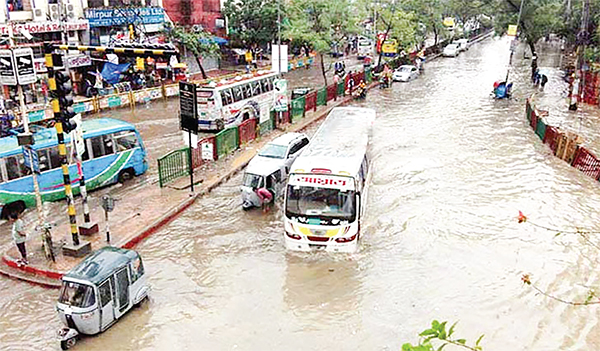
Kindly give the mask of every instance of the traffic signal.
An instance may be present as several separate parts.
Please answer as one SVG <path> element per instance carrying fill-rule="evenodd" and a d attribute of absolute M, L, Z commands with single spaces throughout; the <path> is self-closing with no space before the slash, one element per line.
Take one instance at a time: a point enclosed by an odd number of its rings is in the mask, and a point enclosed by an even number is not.
<path fill-rule="evenodd" d="M 55 71 L 56 91 L 56 95 L 55 97 L 58 101 L 60 108 L 59 118 L 65 133 L 69 133 L 76 128 L 76 123 L 72 120 L 75 115 L 73 105 L 72 84 L 68 73 L 63 71 Z"/>

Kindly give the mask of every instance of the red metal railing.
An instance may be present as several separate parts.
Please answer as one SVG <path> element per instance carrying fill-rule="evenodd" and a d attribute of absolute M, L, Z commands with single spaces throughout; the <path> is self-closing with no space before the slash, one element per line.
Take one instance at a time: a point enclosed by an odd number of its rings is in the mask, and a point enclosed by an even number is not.
<path fill-rule="evenodd" d="M 202 159 L 202 144 L 207 143 L 212 144 L 213 154 L 213 160 L 217 160 L 217 151 L 216 144 L 215 140 L 216 140 L 215 136 L 212 136 L 201 139 L 198 143 L 198 148 L 191 148 L 192 158 L 192 165 L 194 170 L 208 161 Z"/>
<path fill-rule="evenodd" d="M 550 126 L 548 124 L 543 142 L 549 145 L 550 149 L 554 152 L 552 153 L 555 154 L 557 149 L 559 137 L 561 134 L 556 127 Z"/>
<path fill-rule="evenodd" d="M 537 120 L 538 118 L 535 110 L 533 110 L 531 114 L 531 118 L 530 125 L 535 132 L 537 125 Z"/>
<path fill-rule="evenodd" d="M 327 86 L 327 101 L 329 101 L 334 100 L 336 96 L 337 88 L 336 84 L 332 84 L 332 85 Z"/>
<path fill-rule="evenodd" d="M 252 140 L 256 139 L 257 119 L 248 119 L 240 124 L 238 127 L 239 135 L 239 145 L 245 144 Z"/>
<path fill-rule="evenodd" d="M 316 111 L 317 105 L 317 92 L 315 91 L 306 95 L 305 100 L 305 112 L 311 110 L 311 109 L 315 111 Z"/>
<path fill-rule="evenodd" d="M 600 160 L 593 154 L 589 151 L 583 147 L 579 147 L 577 151 L 574 159 L 572 165 L 573 167 L 578 169 L 587 175 L 597 180 L 600 176 Z"/>

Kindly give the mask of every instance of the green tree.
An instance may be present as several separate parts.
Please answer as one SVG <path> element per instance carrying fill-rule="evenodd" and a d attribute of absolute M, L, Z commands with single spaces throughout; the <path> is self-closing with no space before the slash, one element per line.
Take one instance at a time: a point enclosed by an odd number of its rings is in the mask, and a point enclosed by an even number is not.
<path fill-rule="evenodd" d="M 563 20 L 562 16 L 563 4 L 561 0 L 528 0 L 523 2 L 523 7 L 520 22 L 518 25 L 522 37 L 524 37 L 532 52 L 535 52 L 535 45 L 538 40 L 548 34 L 558 32 L 561 28 Z M 521 2 L 517 0 L 497 0 L 499 1 L 496 7 L 495 28 L 497 33 L 504 33 L 507 29 L 509 24 L 517 24 L 518 15 Z"/>
<path fill-rule="evenodd" d="M 212 35 L 206 32 L 196 32 L 192 31 L 188 28 L 180 26 L 175 26 L 165 25 L 165 33 L 171 42 L 184 47 L 192 52 L 195 57 L 201 71 L 203 79 L 207 79 L 201 60 L 202 57 L 214 57 L 219 56 L 220 48 L 212 39 Z"/>
<path fill-rule="evenodd" d="M 326 0 L 296 0 L 288 6 L 289 24 L 285 25 L 284 37 L 294 41 L 309 43 L 314 50 L 318 53 L 320 57 L 322 73 L 325 84 L 327 85 L 326 71 L 324 64 L 324 55 L 331 51 L 332 46 L 336 46 L 341 47 L 348 36 L 357 33 L 356 21 L 353 15 L 355 13 L 354 8 L 351 2 L 347 0 L 338 0 L 334 1 Z"/>
<path fill-rule="evenodd" d="M 452 345 L 473 351 L 482 351 L 483 349 L 480 344 L 484 336 L 483 334 L 479 337 L 473 345 L 468 345 L 467 340 L 462 338 L 456 338 L 454 335 L 454 331 L 457 321 L 447 330 L 447 321 L 441 322 L 433 320 L 430 328 L 425 330 L 419 334 L 421 338 L 418 344 L 414 345 L 407 343 L 402 345 L 402 351 L 441 351 L 446 345 Z M 439 346 L 438 348 L 434 348 L 432 341 L 435 341 Z"/>
<path fill-rule="evenodd" d="M 398 0 L 378 0 L 380 1 L 363 0 L 361 7 L 363 11 L 363 16 L 367 17 L 371 14 L 376 13 L 376 28 L 383 28 L 383 32 L 386 38 L 396 39 L 402 48 L 411 48 L 418 44 L 424 38 L 419 34 L 417 17 L 413 12 L 405 11 Z M 382 55 L 380 52 L 377 65 L 381 65 Z"/>
<path fill-rule="evenodd" d="M 444 29 L 443 22 L 443 12 L 444 4 L 439 0 L 407 0 L 402 4 L 405 11 L 414 13 L 415 18 L 417 21 L 425 26 L 425 33 L 432 33 L 434 36 L 434 45 L 437 45 L 439 39 L 442 35 Z"/>
<path fill-rule="evenodd" d="M 229 0 L 224 4 L 223 13 L 227 18 L 229 30 L 229 34 L 232 41 L 249 49 L 253 49 L 256 47 L 264 47 L 275 40 L 277 35 L 277 13 L 278 0 Z M 283 6 L 286 2 L 281 0 L 281 13 L 284 14 Z"/>

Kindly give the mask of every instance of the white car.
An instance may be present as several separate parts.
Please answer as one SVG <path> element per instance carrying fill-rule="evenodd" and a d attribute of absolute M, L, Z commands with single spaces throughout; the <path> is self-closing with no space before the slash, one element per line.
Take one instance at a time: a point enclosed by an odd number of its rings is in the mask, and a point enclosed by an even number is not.
<path fill-rule="evenodd" d="M 241 188 L 242 202 L 243 209 L 248 209 L 262 206 L 262 201 L 256 191 L 260 188 L 266 188 L 277 198 L 283 194 L 289 171 L 292 163 L 296 159 L 309 143 L 309 139 L 305 134 L 299 133 L 287 133 L 266 144 L 249 163 L 244 174 Z"/>
<path fill-rule="evenodd" d="M 395 81 L 407 82 L 418 77 L 419 73 L 419 71 L 417 67 L 413 65 L 403 65 L 394 70 L 394 71 L 392 75 L 392 79 Z"/>
<path fill-rule="evenodd" d="M 442 54 L 446 57 L 455 57 L 459 55 L 460 50 L 458 45 L 453 43 L 454 44 L 450 44 L 445 47 Z"/>
<path fill-rule="evenodd" d="M 468 50 L 469 46 L 468 39 L 460 39 L 453 41 L 453 45 L 454 44 L 458 45 L 459 49 L 459 51 L 464 51 Z"/>

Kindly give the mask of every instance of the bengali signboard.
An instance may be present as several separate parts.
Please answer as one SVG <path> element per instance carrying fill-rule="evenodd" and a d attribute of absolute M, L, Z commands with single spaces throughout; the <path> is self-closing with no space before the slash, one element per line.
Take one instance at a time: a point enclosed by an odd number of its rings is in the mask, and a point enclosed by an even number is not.
<path fill-rule="evenodd" d="M 86 18 L 88 19 L 90 28 L 104 27 L 127 24 L 131 23 L 131 20 L 138 24 L 156 24 L 164 22 L 164 8 L 145 7 L 147 8 L 124 8 L 104 9 L 94 8 L 86 9 Z"/>

